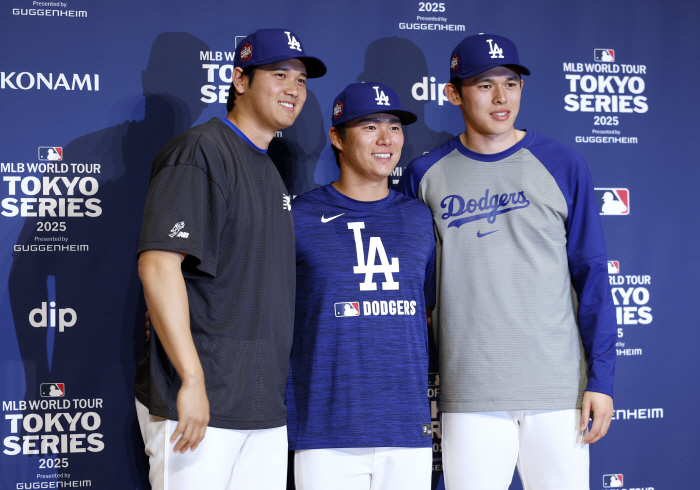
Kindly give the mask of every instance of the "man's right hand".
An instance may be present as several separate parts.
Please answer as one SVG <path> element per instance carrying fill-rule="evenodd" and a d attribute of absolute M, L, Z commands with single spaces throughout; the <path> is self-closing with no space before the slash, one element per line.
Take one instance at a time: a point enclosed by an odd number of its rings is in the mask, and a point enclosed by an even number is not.
<path fill-rule="evenodd" d="M 173 451 L 183 453 L 189 449 L 194 451 L 205 436 L 206 429 L 210 418 L 209 405 L 203 377 L 189 380 L 184 380 L 177 397 L 178 424 L 170 439 L 170 443 L 176 443 Z"/>

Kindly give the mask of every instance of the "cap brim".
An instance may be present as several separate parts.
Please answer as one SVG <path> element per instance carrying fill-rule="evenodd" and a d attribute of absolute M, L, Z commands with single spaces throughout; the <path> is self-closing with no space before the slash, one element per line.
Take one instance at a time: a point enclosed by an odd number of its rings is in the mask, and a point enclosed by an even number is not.
<path fill-rule="evenodd" d="M 307 78 L 318 78 L 323 76 L 327 73 L 327 69 L 324 63 L 320 59 L 313 57 L 302 57 L 298 58 L 305 64 L 307 71 Z"/>
<path fill-rule="evenodd" d="M 385 113 L 394 115 L 398 117 L 403 125 L 408 125 L 412 124 L 416 122 L 418 118 L 415 114 L 409 111 L 401 110 L 388 110 L 386 111 L 379 111 Z"/>
<path fill-rule="evenodd" d="M 254 64 L 255 66 L 260 66 L 275 63 L 292 59 L 298 59 L 305 64 L 307 78 L 319 78 L 326 74 L 327 70 L 325 65 L 319 58 L 304 56 L 300 57 L 290 56 L 280 56 L 262 60 Z"/>
<path fill-rule="evenodd" d="M 455 77 L 462 79 L 470 78 L 478 75 L 493 68 L 500 66 L 512 67 L 516 68 L 520 75 L 530 75 L 529 69 L 524 66 L 519 64 L 507 63 L 494 63 L 490 64 L 479 65 L 468 72 L 460 74 Z"/>
<path fill-rule="evenodd" d="M 374 114 L 382 113 L 394 115 L 398 117 L 402 125 L 409 125 L 415 123 L 418 118 L 415 114 L 409 111 L 396 109 L 380 110 L 363 111 L 352 113 L 354 112 L 349 113 L 346 118 L 340 118 L 332 123 L 334 127 L 341 124 L 366 116 Z"/>

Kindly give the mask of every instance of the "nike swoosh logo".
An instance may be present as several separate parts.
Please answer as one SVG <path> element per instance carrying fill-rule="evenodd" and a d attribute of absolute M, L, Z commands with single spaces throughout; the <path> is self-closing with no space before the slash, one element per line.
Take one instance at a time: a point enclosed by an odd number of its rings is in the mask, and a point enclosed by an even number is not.
<path fill-rule="evenodd" d="M 480 238 L 485 236 L 496 232 L 500 230 L 496 230 L 489 232 L 481 234 L 480 231 L 481 230 L 477 231 L 477 237 L 479 237 Z"/>
<path fill-rule="evenodd" d="M 326 223 L 336 218 L 345 214 L 346 213 L 342 213 L 338 215 L 332 217 L 326 218 L 323 215 L 321 219 L 322 223 Z"/>

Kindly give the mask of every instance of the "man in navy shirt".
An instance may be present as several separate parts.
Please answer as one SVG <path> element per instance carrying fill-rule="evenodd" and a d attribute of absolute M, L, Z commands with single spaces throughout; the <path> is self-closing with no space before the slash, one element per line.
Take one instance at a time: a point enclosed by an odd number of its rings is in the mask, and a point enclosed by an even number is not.
<path fill-rule="evenodd" d="M 264 29 L 251 34 L 237 45 L 226 118 L 215 118 L 174 138 L 161 150 L 154 163 L 139 245 L 139 272 L 154 331 L 139 368 L 134 386 L 139 420 L 150 463 L 149 478 L 154 489 L 233 488 L 283 489 L 286 485 L 287 445 L 284 396 L 292 338 L 295 287 L 293 227 L 289 194 L 266 151 L 276 131 L 292 125 L 306 100 L 306 79 L 323 76 L 327 70 L 320 60 L 307 56 L 298 38 L 290 30 Z"/>
<path fill-rule="evenodd" d="M 296 198 L 293 202 L 296 244 L 297 288 L 294 337 L 287 390 L 289 445 L 295 452 L 296 490 L 395 490 L 428 490 L 431 483 L 432 434 L 428 397 L 428 351 L 426 311 L 435 304 L 434 263 L 435 244 L 430 210 L 422 203 L 389 189 L 387 181 L 400 157 L 403 144 L 402 126 L 416 121 L 416 115 L 401 109 L 399 98 L 391 88 L 379 83 L 351 83 L 333 102 L 330 136 L 340 170 L 339 180 Z"/>

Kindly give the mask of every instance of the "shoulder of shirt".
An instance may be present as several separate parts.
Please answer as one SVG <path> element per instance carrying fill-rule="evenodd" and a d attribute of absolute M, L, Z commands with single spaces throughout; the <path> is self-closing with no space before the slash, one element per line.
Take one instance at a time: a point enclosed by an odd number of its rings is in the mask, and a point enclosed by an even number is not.
<path fill-rule="evenodd" d="M 429 222 L 432 231 L 432 212 L 429 207 L 429 206 L 419 199 L 408 196 L 395 190 L 396 195 L 390 206 L 404 206 L 408 208 L 412 216 L 418 216 L 423 213 L 425 219 Z"/>
<path fill-rule="evenodd" d="M 220 130 L 224 129 L 223 135 L 230 133 L 234 136 L 233 140 L 238 139 L 241 143 L 246 144 L 234 132 L 230 131 L 220 119 L 215 117 L 204 123 L 193 127 L 175 136 L 164 146 L 156 157 L 154 171 L 158 172 L 164 168 L 182 165 L 190 165 L 195 166 L 208 173 L 209 170 L 202 160 L 194 156 L 198 153 L 220 154 L 222 160 L 230 157 L 230 153 L 222 144 L 222 134 Z"/>
<path fill-rule="evenodd" d="M 327 202 L 321 196 L 325 193 L 324 186 L 319 187 L 299 195 L 292 200 L 292 212 L 298 212 L 310 208 L 318 204 Z"/>
<path fill-rule="evenodd" d="M 433 165 L 450 153 L 455 150 L 455 139 L 460 136 L 455 136 L 428 153 L 415 158 L 408 164 L 404 172 L 415 173 L 424 173 Z"/>
<path fill-rule="evenodd" d="M 533 131 L 533 137 L 529 144 L 523 148 L 529 151 L 543 163 L 551 163 L 551 160 L 555 160 L 561 164 L 568 162 L 573 163 L 585 163 L 583 156 L 578 150 L 566 144 L 552 138 L 540 134 Z"/>
<path fill-rule="evenodd" d="M 318 202 L 320 195 L 324 192 L 323 190 L 325 186 L 321 186 L 301 194 L 294 198 L 293 203 L 307 203 L 312 204 L 310 203 Z"/>

